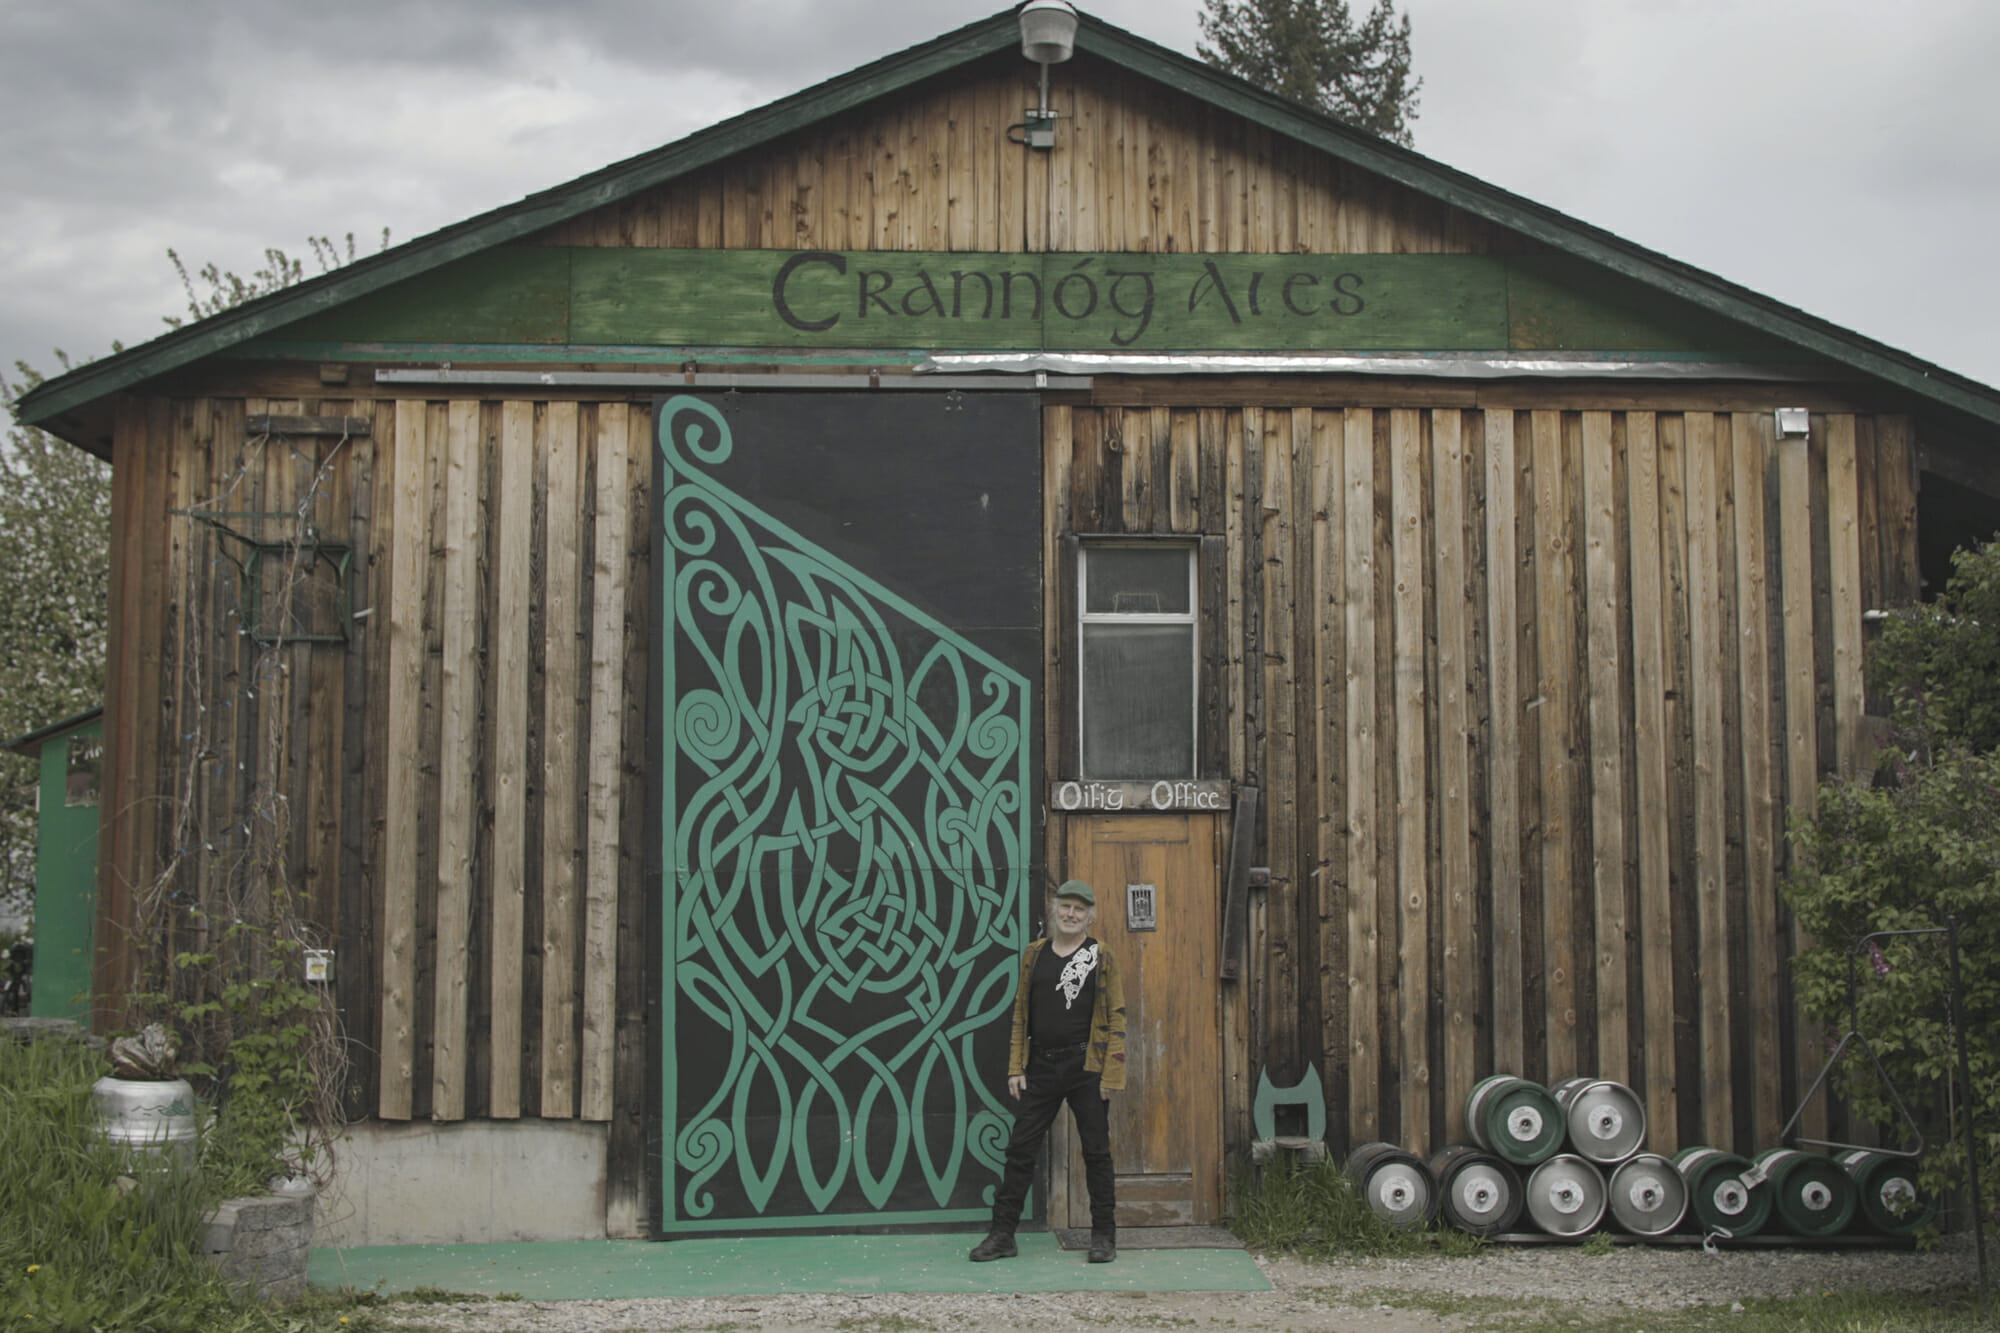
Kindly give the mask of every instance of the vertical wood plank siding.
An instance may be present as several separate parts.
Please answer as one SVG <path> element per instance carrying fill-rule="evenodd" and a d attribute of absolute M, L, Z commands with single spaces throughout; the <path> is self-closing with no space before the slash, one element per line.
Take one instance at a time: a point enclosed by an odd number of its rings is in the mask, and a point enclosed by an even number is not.
<path fill-rule="evenodd" d="M 1868 494 L 1884 528 L 1908 529 L 1909 424 L 1833 413 L 1814 420 L 1823 448 L 1770 438 L 1761 415 L 1697 411 L 1336 408 L 1273 406 L 1047 408 L 1049 538 L 1111 530 L 1212 535 L 1220 628 L 1215 769 L 1267 790 L 1266 848 L 1283 887 L 1252 908 L 1251 976 L 1230 1009 L 1232 1106 L 1266 1069 L 1283 1086 L 1314 1065 L 1326 1080 L 1335 1139 L 1454 1136 L 1469 1082 L 1495 1071 L 1623 1073 L 1647 1101 L 1657 1144 L 1761 1136 L 1790 1104 L 1812 1061 L 1770 1059 L 1792 939 L 1773 897 L 1785 855 L 1778 818 L 1859 749 L 1862 555 L 1849 547 Z M 642 405 L 404 400 L 340 404 L 378 423 L 366 447 L 331 450 L 313 476 L 265 461 L 275 442 L 243 439 L 246 400 L 187 400 L 124 419 L 134 457 L 160 461 L 119 472 L 115 594 L 153 646 L 119 637 L 109 697 L 126 718 L 222 711 L 251 665 L 214 537 L 181 517 L 137 518 L 225 493 L 245 508 L 309 500 L 321 528 L 365 543 L 350 644 L 288 647 L 295 680 L 354 677 L 365 711 L 272 689 L 258 714 L 207 734 L 208 764 L 179 749 L 177 725 L 136 729 L 108 752 L 114 792 L 195 776 L 189 813 L 110 814 L 105 900 L 144 895 L 164 868 L 198 886 L 218 852 L 178 853 L 274 772 L 293 804 L 341 822 L 340 837 L 295 830 L 284 855 L 365 984 L 341 986 L 379 1116 L 617 1115 L 645 1048 L 617 1034 L 644 1006 L 619 980 L 642 954 L 621 923 L 644 917 L 629 815 L 643 771 L 644 604 L 647 416 Z M 1896 539 L 1869 557 L 1884 587 L 1909 581 Z M 1047 736 L 1058 753 L 1070 734 L 1051 687 Z"/>
<path fill-rule="evenodd" d="M 1477 219 L 1406 191 L 1085 55 L 1050 69 L 1051 95 L 1070 152 L 1026 154 L 998 143 L 1000 130 L 1037 99 L 1035 68 L 1010 55 L 970 82 L 957 75 L 788 138 L 770 150 L 720 165 L 553 228 L 537 238 L 550 245 L 872 250 L 1193 252 L 1208 249 L 1257 253 L 1516 253 L 1533 247 Z"/>
<path fill-rule="evenodd" d="M 1856 427 L 1894 440 L 1907 470 L 1907 422 L 1832 414 L 1824 425 L 1846 477 L 1808 486 L 1806 445 L 1772 438 L 1769 413 L 1638 410 L 1307 408 L 1273 405 L 1268 396 L 1235 408 L 1130 409 L 1050 406 L 1045 417 L 1050 540 L 1113 530 L 1098 480 L 1135 465 L 1134 416 L 1155 439 L 1194 442 L 1193 476 L 1228 486 L 1228 504 L 1194 508 L 1228 545 L 1219 613 L 1227 628 L 1228 776 L 1264 787 L 1272 884 L 1248 961 L 1245 1001 L 1259 1010 L 1245 1072 L 1286 1087 L 1315 1065 L 1327 1085 L 1330 1136 L 1338 1143 L 1388 1136 L 1417 1147 L 1463 1137 L 1462 1104 L 1473 1082 L 1493 1072 L 1601 1075 L 1632 1083 L 1648 1107 L 1652 1144 L 1767 1145 L 1816 1064 L 1777 1058 L 1792 935 L 1775 896 L 1786 859 L 1781 814 L 1835 764 L 1791 739 L 1818 734 L 1814 711 L 1837 694 L 1823 668 L 1860 650 L 1858 611 L 1845 635 L 1812 617 L 1813 582 L 1860 589 L 1860 576 L 1810 548 L 1812 495 L 1831 496 L 1852 515 L 1880 469 L 1854 466 Z M 1116 531 L 1185 534 L 1182 505 L 1139 504 L 1123 482 Z M 1085 423 L 1124 414 L 1116 437 Z M 1277 664 L 1310 652 L 1307 677 Z M 1064 695 L 1051 676 L 1049 733 Z"/>
<path fill-rule="evenodd" d="M 1814 1068 L 1807 1031 L 1778 1059 L 1791 926 L 1776 906 L 1783 808 L 1809 803 L 1815 778 L 1865 762 L 1864 608 L 1914 597 L 1914 438 L 1906 419 L 1816 412 L 1810 441 L 1776 440 L 1739 390 L 1648 388 L 1643 395 L 1565 387 L 1225 380 L 1169 386 L 1110 385 L 1102 402 L 1050 399 L 1044 418 L 1047 750 L 1056 776 L 1076 742 L 1070 565 L 1077 534 L 1173 533 L 1202 542 L 1201 773 L 1261 787 L 1260 848 L 1274 883 L 1249 899 L 1245 978 L 1224 990 L 1226 1125 L 1240 1147 L 1260 1073 L 1283 1087 L 1319 1070 L 1334 1140 L 1456 1141 L 1469 1084 L 1492 1072 L 1625 1077 L 1646 1099 L 1655 1147 L 1762 1135 Z M 651 425 L 645 403 L 383 391 L 332 399 L 134 398 L 117 413 L 98 974 L 109 1024 L 140 963 L 128 928 L 166 882 L 200 897 L 240 850 L 217 838 L 259 789 L 283 795 L 295 815 L 275 854 L 341 953 L 336 991 L 356 1061 L 348 1109 L 392 1119 L 543 1116 L 612 1121 L 612 1230 L 638 1230 L 646 1087 L 643 861 Z M 1009 56 L 545 231 L 554 245 L 1181 252 L 1520 253 L 1533 245 L 1084 56 L 1051 71 L 1072 152 L 1026 154 L 999 139 L 1034 96 L 1034 69 Z M 235 575 L 212 530 L 170 512 L 218 500 L 232 512 L 308 506 L 321 534 L 356 544 L 355 623 L 349 642 L 253 650 Z M 372 435 L 335 443 L 245 436 L 246 417 L 262 411 L 370 417 Z M 206 947 L 202 921 L 176 917 L 173 947 Z M 1059 873 L 1065 840 L 1057 818 L 1046 847 Z"/>
<path fill-rule="evenodd" d="M 134 798 L 108 807 L 101 912 L 129 913 L 176 887 L 203 904 L 230 890 L 260 901 L 279 887 L 262 866 L 278 867 L 338 956 L 337 992 L 365 1100 L 349 1110 L 390 1119 L 518 1116 L 524 1111 L 613 1119 L 616 1086 L 643 1094 L 642 1045 L 616 1041 L 620 1015 L 640 1022 L 642 992 L 619 999 L 620 960 L 636 969 L 644 950 L 620 932 L 643 916 L 640 855 L 626 811 L 643 805 L 643 701 L 631 692 L 645 678 L 646 444 L 652 427 L 646 405 L 569 403 L 160 399 L 157 424 L 135 409 L 119 439 L 137 465 L 115 473 L 114 594 L 128 610 L 110 662 L 110 696 L 120 728 L 107 779 Z M 288 513 L 308 516 L 325 540 L 359 544 L 350 640 L 259 651 L 243 633 L 234 553 L 189 507 L 228 511 L 237 531 Z M 250 412 L 372 416 L 373 435 L 345 440 L 245 436 Z M 250 798 L 265 789 L 291 810 L 288 825 L 240 844 Z M 139 960 L 128 947 L 100 959 L 107 996 L 128 990 Z M 210 944 L 192 913 L 162 924 L 180 948 Z M 532 882 L 541 887 L 540 933 L 525 931 Z M 534 765 L 529 731 L 539 717 L 544 765 Z M 538 502 L 550 552 L 533 551 Z"/>

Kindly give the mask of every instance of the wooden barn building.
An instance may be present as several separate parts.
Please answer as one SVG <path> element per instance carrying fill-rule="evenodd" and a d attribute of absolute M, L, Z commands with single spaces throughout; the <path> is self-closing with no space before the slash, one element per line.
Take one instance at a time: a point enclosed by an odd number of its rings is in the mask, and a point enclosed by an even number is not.
<path fill-rule="evenodd" d="M 99 1026 L 118 1025 L 145 958 L 207 937 L 244 893 L 304 903 L 350 1048 L 349 1135 L 328 1226 L 350 1240 L 460 1240 L 977 1224 L 999 1172 L 1012 963 L 1056 880 L 1086 878 L 1128 973 L 1130 1091 L 1113 1101 L 1126 1223 L 1208 1222 L 1226 1210 L 1227 1164 L 1274 1135 L 1435 1148 L 1463 1138 L 1467 1090 L 1492 1072 L 1621 1080 L 1644 1101 L 1654 1146 L 1768 1147 L 1821 1057 L 1789 991 L 1785 821 L 1826 777 L 1863 770 L 1877 726 L 1863 672 L 1878 611 L 1909 603 L 2000 492 L 2000 393 L 1313 113 L 1086 15 L 1046 97 L 1010 10 L 663 147 L 170 333 L 40 385 L 19 414 L 114 463 L 113 567 L 94 976 Z M 1083 1214 L 1081 1170 L 1062 1148 L 1040 1207 L 1059 1225 Z"/>

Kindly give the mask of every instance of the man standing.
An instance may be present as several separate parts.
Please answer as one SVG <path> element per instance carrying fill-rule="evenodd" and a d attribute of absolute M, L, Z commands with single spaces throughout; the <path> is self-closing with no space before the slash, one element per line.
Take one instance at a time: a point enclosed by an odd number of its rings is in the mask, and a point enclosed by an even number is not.
<path fill-rule="evenodd" d="M 1069 880 L 1057 888 L 1048 938 L 1034 941 L 1024 951 L 1014 1005 L 1007 1091 L 1019 1103 L 989 1233 L 968 1255 L 974 1263 L 1012 1257 L 1018 1253 L 1014 1236 L 1040 1146 L 1062 1103 L 1067 1102 L 1075 1120 L 1085 1166 L 1092 1220 L 1089 1263 L 1107 1263 L 1116 1259 L 1115 1186 L 1106 1103 L 1112 1091 L 1125 1087 L 1125 1008 L 1121 977 L 1111 953 L 1086 933 L 1095 919 L 1094 890 L 1081 880 Z"/>

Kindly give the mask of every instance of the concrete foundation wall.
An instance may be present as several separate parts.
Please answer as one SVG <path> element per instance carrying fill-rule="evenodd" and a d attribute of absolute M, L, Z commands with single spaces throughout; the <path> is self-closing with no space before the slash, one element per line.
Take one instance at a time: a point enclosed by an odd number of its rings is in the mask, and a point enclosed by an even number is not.
<path fill-rule="evenodd" d="M 606 1235 L 606 1125 L 571 1121 L 521 1120 L 438 1123 L 366 1122 L 350 1127 L 339 1145 L 334 1178 L 318 1199 L 315 1247 L 600 1239 Z"/>

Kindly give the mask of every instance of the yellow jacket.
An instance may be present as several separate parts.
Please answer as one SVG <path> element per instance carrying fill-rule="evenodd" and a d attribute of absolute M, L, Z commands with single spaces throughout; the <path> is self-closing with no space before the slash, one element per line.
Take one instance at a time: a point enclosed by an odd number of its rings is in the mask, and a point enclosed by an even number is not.
<path fill-rule="evenodd" d="M 1085 1059 L 1085 1071 L 1101 1074 L 1101 1086 L 1108 1090 L 1121 1090 L 1126 1086 L 1125 1005 L 1121 977 L 1113 954 L 1098 941 L 1099 948 L 1095 1007 Z M 1050 941 L 1046 937 L 1034 941 L 1024 950 L 1013 1008 L 1012 1033 L 1008 1072 L 1010 1077 L 1025 1075 L 1028 1050 L 1028 987 L 1035 963 Z"/>

